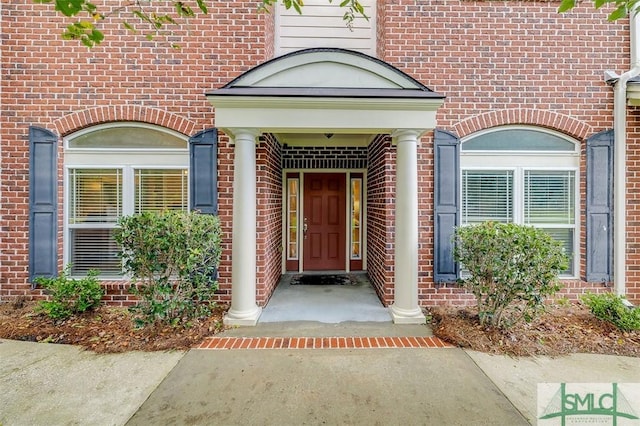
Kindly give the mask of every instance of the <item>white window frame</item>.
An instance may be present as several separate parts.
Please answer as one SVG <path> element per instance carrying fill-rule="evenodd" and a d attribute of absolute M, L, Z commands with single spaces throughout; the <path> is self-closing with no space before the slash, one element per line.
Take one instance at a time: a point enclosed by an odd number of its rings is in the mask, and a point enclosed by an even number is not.
<path fill-rule="evenodd" d="M 349 260 L 362 260 L 363 256 L 362 248 L 363 246 L 363 186 L 364 178 L 359 176 L 358 177 L 349 176 L 349 186 L 348 190 L 349 196 L 349 243 Z M 355 227 L 352 222 L 354 218 L 353 216 L 354 210 L 354 202 L 353 183 L 355 182 L 359 182 L 360 190 L 359 198 L 358 203 L 359 201 L 358 233 L 359 238 L 356 242 L 353 237 L 353 231 Z M 359 248 L 359 255 L 353 255 L 353 247 L 355 243 L 357 243 Z"/>
<path fill-rule="evenodd" d="M 116 123 L 94 126 L 75 133 L 64 138 L 65 153 L 64 157 L 63 234 L 63 263 L 68 264 L 71 260 L 71 243 L 70 230 L 84 227 L 92 229 L 102 228 L 111 229 L 116 227 L 109 223 L 98 223 L 90 225 L 69 225 L 71 187 L 70 170 L 75 169 L 122 169 L 122 216 L 134 214 L 135 208 L 135 170 L 142 169 L 171 169 L 186 170 L 190 174 L 190 161 L 188 141 L 188 137 L 168 129 L 143 123 L 121 122 Z M 185 149 L 144 147 L 143 149 L 121 148 L 69 148 L 69 142 L 79 136 L 93 131 L 117 127 L 138 127 L 147 128 L 168 133 L 185 141 Z M 127 276 L 101 274 L 100 279 L 121 280 L 126 280 Z M 187 184 L 187 207 L 190 201 L 189 188 Z"/>
<path fill-rule="evenodd" d="M 525 171 L 570 171 L 574 173 L 574 225 L 555 226 L 551 224 L 545 224 L 540 228 L 570 228 L 574 229 L 572 274 L 561 275 L 561 279 L 577 279 L 579 275 L 580 255 L 580 211 L 581 207 L 580 186 L 580 143 L 558 132 L 529 126 L 502 126 L 473 134 L 461 139 L 461 147 L 466 142 L 481 134 L 498 131 L 509 128 L 518 128 L 541 132 L 551 133 L 573 143 L 575 149 L 571 151 L 512 151 L 494 150 L 460 151 L 460 186 L 462 187 L 463 171 L 468 170 L 509 170 L 514 173 L 513 192 L 513 211 L 514 223 L 524 224 L 524 181 Z M 460 206 L 463 206 L 463 197 L 462 188 L 460 188 Z"/>
<path fill-rule="evenodd" d="M 286 215 L 285 220 L 287 232 L 286 233 L 286 260 L 298 261 L 300 258 L 300 195 L 301 194 L 300 187 L 301 177 L 287 177 L 285 191 L 287 199 L 286 202 Z M 296 247 L 296 256 L 290 256 L 290 246 L 294 243 L 291 239 L 291 234 L 292 226 L 290 222 L 291 205 L 290 201 L 291 195 L 295 194 L 297 210 L 296 208 L 296 239 L 295 243 Z M 290 182 L 296 182 L 296 192 L 293 194 L 289 191 L 289 186 Z"/>

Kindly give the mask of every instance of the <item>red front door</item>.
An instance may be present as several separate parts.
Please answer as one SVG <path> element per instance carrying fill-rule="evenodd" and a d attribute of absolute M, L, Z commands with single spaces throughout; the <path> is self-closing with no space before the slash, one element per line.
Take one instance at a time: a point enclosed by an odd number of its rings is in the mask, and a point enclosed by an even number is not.
<path fill-rule="evenodd" d="M 346 224 L 346 175 L 342 173 L 310 173 L 304 175 L 303 245 L 304 257 L 303 267 L 305 271 L 340 270 L 345 270 Z"/>

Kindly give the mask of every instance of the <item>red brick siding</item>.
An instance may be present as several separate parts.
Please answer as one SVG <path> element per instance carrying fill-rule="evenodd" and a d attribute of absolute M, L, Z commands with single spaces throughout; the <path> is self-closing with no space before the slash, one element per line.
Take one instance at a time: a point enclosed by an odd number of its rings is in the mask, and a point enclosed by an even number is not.
<path fill-rule="evenodd" d="M 28 226 L 28 125 L 40 125 L 63 136 L 81 128 L 112 121 L 130 120 L 158 124 L 188 135 L 215 124 L 214 110 L 204 96 L 205 91 L 224 85 L 248 69 L 273 57 L 273 15 L 257 14 L 254 0 L 217 3 L 208 16 L 190 20 L 188 28 L 178 29 L 170 39 L 183 47 L 174 51 L 164 41 L 148 42 L 123 30 L 118 21 L 105 25 L 106 43 L 91 50 L 57 37 L 67 23 L 45 5 L 13 1 L 3 3 L 1 10 L 2 27 L 0 101 L 3 106 L 0 127 L 2 177 L 0 185 L 0 298 L 32 293 L 27 282 Z M 603 81 L 603 70 L 610 69 L 621 72 L 629 68 L 628 21 L 606 22 L 606 11 L 593 11 L 591 4 L 580 5 L 573 13 L 557 15 L 558 2 L 534 1 L 469 1 L 381 0 L 377 2 L 377 55 L 448 98 L 438 113 L 438 126 L 464 137 L 476 131 L 503 124 L 531 124 L 559 130 L 582 143 L 593 133 L 612 127 L 612 90 Z M 393 212 L 395 152 L 387 138 L 379 138 L 370 145 L 368 179 L 368 270 L 379 294 L 386 304 L 393 301 Z M 419 150 L 420 304 L 467 303 L 469 298 L 458 289 L 433 287 L 433 155 L 430 132 L 422 139 Z M 258 149 L 263 189 L 274 193 L 257 194 L 269 202 L 261 208 L 270 221 L 261 231 L 259 253 L 266 261 L 259 266 L 258 301 L 265 303 L 278 273 L 282 241 L 276 213 L 282 204 L 275 201 L 281 189 L 273 165 L 278 154 L 262 142 Z M 629 110 L 627 179 L 629 185 L 627 209 L 627 288 L 630 299 L 640 303 L 640 190 L 640 116 L 636 107 Z M 219 146 L 219 194 L 220 216 L 225 234 L 219 296 L 222 301 L 230 300 L 233 161 L 233 147 L 223 134 Z M 586 289 L 600 289 L 601 283 L 568 282 L 564 293 L 572 297 Z M 580 276 L 585 276 L 584 205 L 580 205 Z M 59 236 L 60 263 L 62 267 L 62 178 L 63 150 L 60 146 Z M 129 301 L 118 283 L 107 283 L 110 301 L 125 304 Z M 581 194 L 585 189 L 585 155 L 581 159 Z"/>
<path fill-rule="evenodd" d="M 160 38 L 158 43 L 144 41 L 143 37 L 130 34 L 116 21 L 105 25 L 106 42 L 90 51 L 73 41 L 63 41 L 59 36 L 67 22 L 47 6 L 21 2 L 4 2 L 1 9 L 3 43 L 1 47 L 2 72 L 0 99 L 3 109 L 0 128 L 2 175 L 0 192 L 3 231 L 0 237 L 0 297 L 33 294 L 27 281 L 28 249 L 28 152 L 27 134 L 29 125 L 38 125 L 63 135 L 84 127 L 111 121 L 129 120 L 158 124 L 188 135 L 215 124 L 213 109 L 204 96 L 205 91 L 221 86 L 271 56 L 266 41 L 273 32 L 272 15 L 256 13 L 256 3 L 252 1 L 236 1 L 217 5 L 206 17 L 189 20 L 189 26 L 176 30 L 170 40 L 181 45 L 180 51 L 170 48 L 168 42 Z M 226 234 L 230 236 L 231 216 L 229 193 L 233 168 L 227 164 L 220 164 L 221 217 Z M 225 251 L 220 272 L 221 299 L 229 299 L 230 285 L 230 237 L 225 239 Z M 60 267 L 62 265 L 62 167 L 60 167 L 59 220 Z M 232 151 L 224 140 L 220 144 L 221 162 L 232 160 Z M 121 299 L 121 284 L 107 284 L 111 300 Z M 60 166 L 63 162 L 62 146 L 60 152 Z M 10 195 L 10 213 L 6 207 Z"/>
<path fill-rule="evenodd" d="M 219 269 L 218 290 L 218 300 L 222 302 L 230 303 L 231 299 L 231 282 L 232 246 L 233 204 L 234 146 L 227 135 L 221 134 L 218 143 L 218 214 L 222 229 L 222 255 Z"/>
<path fill-rule="evenodd" d="M 367 165 L 367 147 L 292 147 L 288 146 L 283 148 L 283 156 L 282 165 L 284 169 L 366 169 Z"/>
<path fill-rule="evenodd" d="M 279 281 L 282 271 L 282 259 L 284 247 L 282 236 L 282 191 L 281 144 L 271 135 L 265 135 L 258 144 L 256 156 L 257 170 L 257 301 L 260 306 L 267 303 Z"/>
<path fill-rule="evenodd" d="M 369 278 L 380 298 L 385 305 L 392 303 L 393 299 L 394 267 L 394 234 L 395 182 L 395 150 L 391 145 L 391 138 L 386 135 L 380 135 L 370 144 L 368 154 L 367 195 L 367 267 Z"/>
<path fill-rule="evenodd" d="M 627 154 L 627 187 L 629 188 L 627 192 L 626 214 L 627 220 L 626 228 L 627 242 L 627 254 L 626 269 L 627 277 L 626 288 L 628 297 L 635 305 L 640 304 L 640 108 L 634 107 L 629 109 L 628 119 L 627 138 L 628 147 Z"/>

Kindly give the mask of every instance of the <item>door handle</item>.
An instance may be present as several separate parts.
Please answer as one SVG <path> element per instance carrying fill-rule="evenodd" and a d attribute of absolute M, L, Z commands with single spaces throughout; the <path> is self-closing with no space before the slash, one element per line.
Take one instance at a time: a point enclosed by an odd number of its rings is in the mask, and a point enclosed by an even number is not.
<path fill-rule="evenodd" d="M 307 223 L 307 219 L 306 217 L 304 218 L 303 231 L 304 239 L 308 238 L 307 237 L 307 231 L 308 227 Z"/>

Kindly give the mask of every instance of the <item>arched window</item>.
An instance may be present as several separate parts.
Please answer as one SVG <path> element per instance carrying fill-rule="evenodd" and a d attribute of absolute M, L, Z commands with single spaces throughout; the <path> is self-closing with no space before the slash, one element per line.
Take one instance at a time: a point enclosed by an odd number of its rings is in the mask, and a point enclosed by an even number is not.
<path fill-rule="evenodd" d="M 544 129 L 528 127 L 504 126 L 474 134 L 461 141 L 461 226 L 490 220 L 498 222 L 517 223 L 542 228 L 563 244 L 565 251 L 573 259 L 565 275 L 574 276 L 577 269 L 579 193 L 579 144 L 562 134 Z"/>
<path fill-rule="evenodd" d="M 189 155 L 187 137 L 163 128 L 137 123 L 118 123 L 109 125 L 96 126 L 76 133 L 65 139 L 65 263 L 72 263 L 72 274 L 82 275 L 91 269 L 98 269 L 103 277 L 117 277 L 122 275 L 121 263 L 117 255 L 118 248 L 113 239 L 113 233 L 119 219 L 123 216 L 149 211 L 159 211 L 169 209 L 188 210 L 188 179 Z"/>

